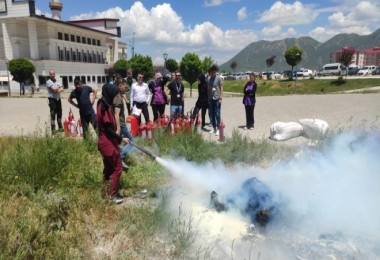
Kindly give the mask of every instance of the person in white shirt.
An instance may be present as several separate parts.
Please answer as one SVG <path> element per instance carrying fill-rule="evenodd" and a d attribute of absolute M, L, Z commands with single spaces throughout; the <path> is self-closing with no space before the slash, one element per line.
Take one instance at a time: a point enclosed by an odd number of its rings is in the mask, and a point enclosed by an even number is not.
<path fill-rule="evenodd" d="M 141 113 L 144 115 L 145 123 L 149 122 L 148 102 L 150 96 L 150 92 L 149 88 L 147 84 L 143 82 L 144 77 L 142 73 L 138 73 L 137 78 L 137 82 L 133 83 L 132 86 L 130 96 L 130 103 L 132 107 L 132 110 L 137 109 L 141 109 Z M 139 124 L 141 124 L 141 115 L 142 114 L 138 115 Z"/>
<path fill-rule="evenodd" d="M 51 123 L 50 121 L 52 133 L 55 133 L 56 129 L 55 124 L 55 120 L 57 120 L 58 126 L 58 131 L 63 131 L 62 122 L 62 109 L 61 98 L 60 93 L 64 91 L 64 89 L 61 84 L 61 83 L 56 80 L 55 75 L 55 71 L 50 69 L 49 74 L 49 78 L 46 82 L 47 89 L 48 93 L 48 99 L 49 103 L 50 113 Z"/>

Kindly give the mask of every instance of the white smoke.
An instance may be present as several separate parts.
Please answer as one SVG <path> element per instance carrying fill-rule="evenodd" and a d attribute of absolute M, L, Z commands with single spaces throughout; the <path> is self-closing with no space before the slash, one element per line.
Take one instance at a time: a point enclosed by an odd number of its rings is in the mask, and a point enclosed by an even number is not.
<path fill-rule="evenodd" d="M 173 175 L 173 185 L 178 193 L 173 202 L 173 208 L 177 210 L 180 203 L 201 220 L 199 226 L 199 242 L 203 245 L 209 244 L 213 246 L 212 258 L 224 257 L 272 259 L 316 258 L 324 258 L 328 255 L 345 258 L 354 256 L 368 258 L 376 256 L 380 250 L 378 246 L 380 239 L 380 204 L 378 200 L 380 196 L 380 137 L 378 133 L 364 134 L 351 132 L 338 135 L 321 149 L 305 148 L 297 157 L 290 161 L 278 163 L 270 168 L 246 167 L 239 166 L 227 167 L 220 163 L 209 163 L 205 165 L 198 165 L 182 160 L 175 161 L 159 159 L 160 163 L 166 167 Z M 248 218 L 240 214 L 239 210 L 233 209 L 219 213 L 209 209 L 210 193 L 214 190 L 218 192 L 220 201 L 224 201 L 227 196 L 239 190 L 243 181 L 254 176 L 263 182 L 273 191 L 274 201 L 279 210 L 278 216 L 262 231 L 247 232 L 250 222 Z"/>

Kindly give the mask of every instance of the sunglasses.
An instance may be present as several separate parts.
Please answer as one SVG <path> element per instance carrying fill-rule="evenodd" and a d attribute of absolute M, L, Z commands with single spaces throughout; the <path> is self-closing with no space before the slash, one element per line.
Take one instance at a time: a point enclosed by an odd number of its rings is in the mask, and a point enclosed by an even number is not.
<path fill-rule="evenodd" d="M 176 77 L 180 77 L 182 75 L 176 75 Z"/>

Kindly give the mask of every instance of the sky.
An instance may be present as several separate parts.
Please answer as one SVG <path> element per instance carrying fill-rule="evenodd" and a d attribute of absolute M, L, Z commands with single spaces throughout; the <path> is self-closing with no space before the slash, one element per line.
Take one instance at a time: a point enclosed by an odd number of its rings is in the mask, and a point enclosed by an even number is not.
<path fill-rule="evenodd" d="M 380 20 L 380 0 L 313 0 L 291 1 L 227 0 L 173 0 L 159 1 L 151 0 L 141 1 L 119 0 L 102 0 L 98 1 L 88 0 L 59 0 L 63 4 L 62 17 L 63 21 L 99 18 L 116 18 L 120 20 L 118 24 L 121 28 L 121 41 L 128 44 L 128 52 L 131 53 L 131 46 L 134 45 L 135 53 L 150 56 L 156 66 L 164 63 L 163 54 L 167 53 L 168 57 L 179 61 L 188 52 L 195 53 L 202 59 L 210 56 L 219 65 L 223 64 L 252 42 L 263 40 L 276 40 L 309 36 L 321 42 L 326 41 L 335 35 L 341 33 L 356 33 L 360 35 L 368 35 L 379 28 Z M 36 0 L 37 13 L 51 16 L 49 6 L 49 0 Z"/>

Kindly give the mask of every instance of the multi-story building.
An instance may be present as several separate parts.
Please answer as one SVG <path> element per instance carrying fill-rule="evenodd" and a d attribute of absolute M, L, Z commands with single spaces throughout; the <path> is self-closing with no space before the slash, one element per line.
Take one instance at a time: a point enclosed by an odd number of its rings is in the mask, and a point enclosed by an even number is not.
<path fill-rule="evenodd" d="M 6 82 L 10 77 L 10 90 L 19 90 L 19 84 L 13 80 L 8 71 L 8 61 L 16 58 L 23 57 L 31 61 L 36 67 L 34 77 L 29 84 L 33 84 L 38 87 L 44 87 L 50 69 L 54 69 L 56 73 L 56 78 L 62 81 L 64 88 L 73 88 L 73 79 L 78 76 L 89 85 L 100 86 L 108 80 L 107 70 L 120 58 L 127 58 L 126 44 L 119 41 L 121 31 L 117 24 L 119 19 L 100 19 L 65 22 L 61 20 L 62 3 L 58 0 L 52 0 L 49 4 L 52 14 L 52 18 L 36 14 L 35 0 L 0 0 L 0 82 Z"/>
<path fill-rule="evenodd" d="M 358 50 L 352 47 L 343 47 L 345 48 L 352 49 L 354 52 L 352 59 L 352 64 L 356 64 L 359 67 L 363 67 L 367 65 L 373 65 L 380 66 L 380 47 L 375 47 L 362 50 Z M 342 49 L 337 51 L 333 52 L 330 53 L 330 61 L 331 63 L 335 63 L 339 62 L 340 57 L 342 53 Z"/>

